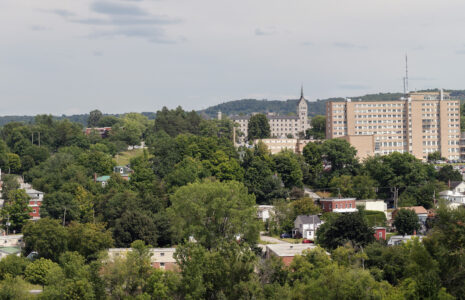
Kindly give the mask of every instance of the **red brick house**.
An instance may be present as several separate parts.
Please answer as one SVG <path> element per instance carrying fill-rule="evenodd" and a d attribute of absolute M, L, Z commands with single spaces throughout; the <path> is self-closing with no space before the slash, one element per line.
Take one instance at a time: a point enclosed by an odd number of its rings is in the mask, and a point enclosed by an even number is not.
<path fill-rule="evenodd" d="M 358 211 L 357 210 L 356 205 L 356 198 L 320 198 L 319 201 L 323 211 L 326 212 L 347 213 L 354 212 Z"/>
<path fill-rule="evenodd" d="M 109 134 L 112 129 L 111 127 L 103 127 L 99 128 L 87 128 L 85 129 L 85 133 L 87 136 L 91 134 L 92 132 L 96 132 L 98 134 L 103 138 L 108 137 Z"/>
<path fill-rule="evenodd" d="M 36 190 L 30 187 L 23 188 L 29 197 L 29 204 L 28 206 L 33 210 L 30 213 L 32 220 L 36 220 L 40 219 L 40 206 L 42 205 L 44 194 L 43 192 Z"/>
<path fill-rule="evenodd" d="M 384 227 L 374 227 L 375 232 L 374 234 L 374 238 L 375 236 L 376 240 L 386 240 L 386 228 Z"/>

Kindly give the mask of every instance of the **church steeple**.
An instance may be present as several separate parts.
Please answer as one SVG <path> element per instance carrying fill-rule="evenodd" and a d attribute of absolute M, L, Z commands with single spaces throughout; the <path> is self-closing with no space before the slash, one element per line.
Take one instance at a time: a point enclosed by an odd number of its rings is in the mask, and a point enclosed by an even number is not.
<path fill-rule="evenodd" d="M 301 99 L 304 98 L 303 87 L 303 83 L 301 86 L 301 98 L 300 96 Z"/>

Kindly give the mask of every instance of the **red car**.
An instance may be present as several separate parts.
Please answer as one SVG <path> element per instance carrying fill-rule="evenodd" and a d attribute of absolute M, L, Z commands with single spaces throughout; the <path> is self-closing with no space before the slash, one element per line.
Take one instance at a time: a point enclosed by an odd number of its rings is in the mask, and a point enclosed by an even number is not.
<path fill-rule="evenodd" d="M 314 241 L 306 239 L 304 239 L 303 238 L 302 243 L 314 243 Z"/>

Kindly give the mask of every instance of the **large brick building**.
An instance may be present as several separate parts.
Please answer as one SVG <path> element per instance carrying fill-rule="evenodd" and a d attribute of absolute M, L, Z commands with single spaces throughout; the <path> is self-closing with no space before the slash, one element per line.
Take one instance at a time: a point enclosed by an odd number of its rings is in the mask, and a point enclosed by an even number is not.
<path fill-rule="evenodd" d="M 285 138 L 289 136 L 296 137 L 301 133 L 305 133 L 306 130 L 310 128 L 310 121 L 308 117 L 308 107 L 307 102 L 303 94 L 303 89 L 302 89 L 300 98 L 297 105 L 296 115 L 292 116 L 283 116 L 272 114 L 267 114 L 267 118 L 269 123 L 271 132 L 271 136 L 277 138 Z M 248 128 L 248 123 L 250 118 L 249 114 L 245 116 L 232 116 L 231 119 L 239 125 L 239 130 L 247 136 Z"/>
<path fill-rule="evenodd" d="M 439 151 L 443 157 L 452 160 L 460 159 L 460 105 L 459 100 L 452 100 L 449 93 L 441 92 L 416 92 L 408 94 L 406 98 L 390 101 L 352 101 L 348 99 L 344 101 L 331 101 L 326 103 L 326 138 L 344 138 L 358 150 L 359 159 L 378 154 L 384 155 L 394 152 L 410 153 L 420 159 L 426 159 L 429 153 Z"/>

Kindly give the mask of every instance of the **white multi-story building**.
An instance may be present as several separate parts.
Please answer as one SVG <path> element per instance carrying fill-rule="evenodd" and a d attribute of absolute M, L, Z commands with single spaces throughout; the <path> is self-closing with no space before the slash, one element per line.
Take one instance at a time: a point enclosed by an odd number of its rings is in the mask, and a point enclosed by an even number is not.
<path fill-rule="evenodd" d="M 271 132 L 271 137 L 281 138 L 285 138 L 289 136 L 296 137 L 301 133 L 305 133 L 306 130 L 310 128 L 310 121 L 308 117 L 308 107 L 307 102 L 303 94 L 303 88 L 301 91 L 301 96 L 298 102 L 297 109 L 297 115 L 293 116 L 283 116 L 272 114 L 266 114 L 270 126 Z M 237 116 L 237 115 L 230 118 L 238 124 L 241 132 L 246 136 L 248 131 L 248 123 L 251 115 L 241 116 Z"/>

